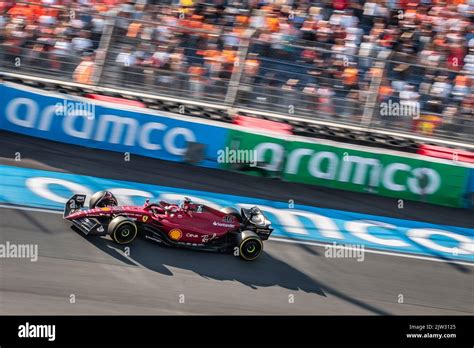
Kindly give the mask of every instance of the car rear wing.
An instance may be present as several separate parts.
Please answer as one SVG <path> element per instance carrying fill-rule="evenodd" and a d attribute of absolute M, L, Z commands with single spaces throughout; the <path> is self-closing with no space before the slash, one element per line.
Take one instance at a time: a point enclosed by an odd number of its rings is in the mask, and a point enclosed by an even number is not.
<path fill-rule="evenodd" d="M 81 209 L 84 205 L 86 197 L 86 195 L 82 194 L 76 194 L 73 196 L 66 202 L 63 215 L 63 218 L 66 218 L 73 213 Z"/>
<path fill-rule="evenodd" d="M 270 236 L 274 229 L 271 227 L 271 223 L 257 206 L 255 206 L 249 209 L 241 208 L 241 214 L 243 221 L 244 228 L 253 231 L 263 240 L 267 240 Z"/>

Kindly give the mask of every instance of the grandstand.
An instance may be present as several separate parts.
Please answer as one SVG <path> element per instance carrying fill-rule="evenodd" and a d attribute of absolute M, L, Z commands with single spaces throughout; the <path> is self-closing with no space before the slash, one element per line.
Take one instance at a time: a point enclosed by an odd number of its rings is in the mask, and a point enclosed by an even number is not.
<path fill-rule="evenodd" d="M 452 139 L 472 143 L 474 128 L 474 1 L 335 1 L 240 1 L 218 4 L 195 1 L 180 2 L 68 1 L 33 1 L 5 1 L 0 8 L 0 70 L 84 84 L 145 93 L 158 96 L 176 97 L 254 111 L 254 116 L 262 112 L 365 128 L 391 130 L 440 139 Z"/>

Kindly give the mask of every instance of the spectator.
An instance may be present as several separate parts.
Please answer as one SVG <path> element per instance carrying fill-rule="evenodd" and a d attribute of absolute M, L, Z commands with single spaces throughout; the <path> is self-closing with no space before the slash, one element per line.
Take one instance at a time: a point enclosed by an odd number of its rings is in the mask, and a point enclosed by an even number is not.
<path fill-rule="evenodd" d="M 120 70 L 120 84 L 123 86 L 127 86 L 129 83 L 134 81 L 133 71 L 133 67 L 137 64 L 137 61 L 135 55 L 132 51 L 132 46 L 125 46 L 122 52 L 119 53 L 115 61 L 117 65 Z"/>
<path fill-rule="evenodd" d="M 79 32 L 78 37 L 76 37 L 72 40 L 71 44 L 74 51 L 79 55 L 86 51 L 92 49 L 93 45 L 93 44 L 89 37 L 90 37 L 90 33 L 87 31 L 83 30 Z"/>
<path fill-rule="evenodd" d="M 204 88 L 204 82 L 206 81 L 204 77 L 204 69 L 198 65 L 194 65 L 189 68 L 188 72 L 190 75 L 189 80 L 191 93 L 194 98 L 200 98 L 203 96 Z"/>
<path fill-rule="evenodd" d="M 94 57 L 92 53 L 84 53 L 82 57 L 81 63 L 75 68 L 73 75 L 73 80 L 78 83 L 85 84 L 92 84 L 94 76 Z"/>

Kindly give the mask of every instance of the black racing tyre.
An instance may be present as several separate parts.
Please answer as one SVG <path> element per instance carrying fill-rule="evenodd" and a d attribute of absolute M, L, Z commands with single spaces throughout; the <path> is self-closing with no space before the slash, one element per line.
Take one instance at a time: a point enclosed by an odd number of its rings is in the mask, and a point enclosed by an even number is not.
<path fill-rule="evenodd" d="M 229 215 L 235 216 L 240 224 L 243 220 L 242 217 L 239 211 L 236 209 L 232 207 L 226 207 L 222 209 L 221 208 L 221 212 L 225 213 Z"/>
<path fill-rule="evenodd" d="M 255 233 L 251 231 L 242 231 L 238 239 L 239 255 L 241 258 L 247 261 L 251 261 L 256 259 L 260 256 L 263 251 L 263 243 L 260 237 Z"/>
<path fill-rule="evenodd" d="M 109 191 L 100 191 L 98 192 L 97 192 L 93 195 L 92 196 L 89 201 L 89 209 L 93 209 L 97 207 L 117 206 L 118 205 L 117 200 L 113 194 Z"/>
<path fill-rule="evenodd" d="M 131 220 L 123 216 L 119 216 L 114 218 L 113 218 L 108 226 L 108 232 L 114 242 L 123 245 L 132 243 L 135 238 L 136 238 L 138 231 L 136 224 Z"/>

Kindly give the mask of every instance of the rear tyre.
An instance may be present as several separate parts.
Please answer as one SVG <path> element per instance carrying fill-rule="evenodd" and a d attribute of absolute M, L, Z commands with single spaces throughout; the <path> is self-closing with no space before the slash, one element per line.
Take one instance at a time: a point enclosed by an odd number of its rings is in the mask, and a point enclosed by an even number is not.
<path fill-rule="evenodd" d="M 236 209 L 232 207 L 226 207 L 222 209 L 221 208 L 221 212 L 225 213 L 229 215 L 231 215 L 237 218 L 238 222 L 240 222 L 240 224 L 243 220 L 241 215 L 239 211 Z"/>
<path fill-rule="evenodd" d="M 239 250 L 239 256 L 243 259 L 247 261 L 252 261 L 258 258 L 262 254 L 263 250 L 263 243 L 260 237 L 255 233 L 251 231 L 243 231 L 239 236 L 238 244 Z"/>
<path fill-rule="evenodd" d="M 138 231 L 136 224 L 131 220 L 123 216 L 118 216 L 111 220 L 110 224 L 108 226 L 108 231 L 113 241 L 117 243 L 122 245 L 129 244 L 133 242 L 137 235 Z"/>
<path fill-rule="evenodd" d="M 112 206 L 116 206 L 118 205 L 117 200 L 115 197 L 111 192 L 107 191 L 100 191 L 98 192 L 97 192 L 93 195 L 92 196 L 89 201 L 89 209 L 95 209 L 93 208 Z"/>

